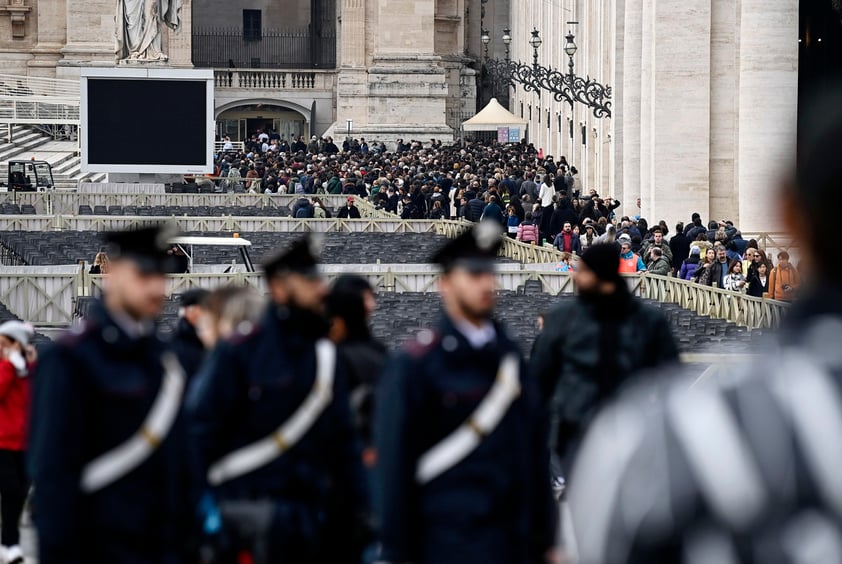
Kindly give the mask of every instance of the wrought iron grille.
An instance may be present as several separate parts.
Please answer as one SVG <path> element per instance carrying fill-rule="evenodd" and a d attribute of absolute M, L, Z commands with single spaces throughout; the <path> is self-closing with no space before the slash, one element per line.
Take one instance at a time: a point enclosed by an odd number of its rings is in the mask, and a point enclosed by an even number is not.
<path fill-rule="evenodd" d="M 336 69 L 336 33 L 334 29 L 326 29 L 312 33 L 310 27 L 284 30 L 263 29 L 260 39 L 246 39 L 241 28 L 194 28 L 192 35 L 192 61 L 196 67 L 225 68 L 304 69 Z"/>

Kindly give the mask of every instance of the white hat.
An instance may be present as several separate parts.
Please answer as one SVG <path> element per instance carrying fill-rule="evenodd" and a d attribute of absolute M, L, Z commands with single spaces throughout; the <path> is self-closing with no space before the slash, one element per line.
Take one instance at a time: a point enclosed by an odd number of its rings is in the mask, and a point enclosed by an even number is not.
<path fill-rule="evenodd" d="M 31 340 L 34 335 L 34 331 L 30 324 L 19 321 L 13 320 L 0 324 L 0 335 L 10 338 L 24 346 L 29 345 Z"/>
<path fill-rule="evenodd" d="M 626 233 L 622 233 L 618 238 L 618 241 L 624 241 L 631 242 L 631 236 Z"/>

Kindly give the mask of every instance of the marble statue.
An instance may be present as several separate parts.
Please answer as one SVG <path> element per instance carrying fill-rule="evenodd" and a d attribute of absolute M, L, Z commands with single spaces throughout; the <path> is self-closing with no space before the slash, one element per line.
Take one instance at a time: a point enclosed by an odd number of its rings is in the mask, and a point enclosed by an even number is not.
<path fill-rule="evenodd" d="M 173 30 L 177 30 L 181 24 L 181 16 L 182 0 L 117 0 L 117 60 L 122 61 L 167 61 L 167 56 L 162 45 L 162 26 L 165 25 Z"/>

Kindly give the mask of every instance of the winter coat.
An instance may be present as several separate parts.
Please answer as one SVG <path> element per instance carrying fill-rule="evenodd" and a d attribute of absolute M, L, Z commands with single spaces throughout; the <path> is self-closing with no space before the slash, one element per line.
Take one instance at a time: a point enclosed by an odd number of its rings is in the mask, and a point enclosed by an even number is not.
<path fill-rule="evenodd" d="M 581 254 L 582 251 L 580 241 L 580 236 L 576 234 L 571 232 L 571 249 L 566 252 L 571 252 L 577 254 Z M 564 252 L 564 240 L 563 233 L 559 233 L 552 244 L 560 251 Z"/>
<path fill-rule="evenodd" d="M 353 205 L 347 206 L 340 209 L 337 214 L 337 217 L 340 218 L 359 219 L 361 217 L 359 209 Z"/>
<path fill-rule="evenodd" d="M 690 240 L 682 233 L 676 233 L 669 241 L 669 247 L 671 251 L 673 259 L 672 260 L 673 267 L 677 270 L 681 268 L 684 260 L 689 256 L 690 248 Z"/>
<path fill-rule="evenodd" d="M 731 291 L 740 292 L 746 289 L 745 284 L 741 285 L 738 283 L 746 281 L 744 274 L 736 274 L 732 273 L 725 276 L 724 289 Z"/>
<path fill-rule="evenodd" d="M 482 200 L 478 198 L 471 199 L 473 200 L 468 201 L 466 205 L 467 209 L 465 213 L 465 218 L 470 221 L 478 221 L 482 218 L 485 205 Z"/>
<path fill-rule="evenodd" d="M 772 269 L 768 278 L 768 289 L 771 299 L 783 301 L 790 301 L 794 299 L 795 295 L 795 290 L 799 285 L 799 276 L 797 271 L 791 264 L 784 268 L 779 265 Z M 792 287 L 792 291 L 786 292 L 784 286 Z"/>
<path fill-rule="evenodd" d="M 509 215 L 506 220 L 507 226 L 507 232 L 510 236 L 514 236 L 518 233 L 519 229 L 519 225 L 520 221 L 516 215 Z"/>
<path fill-rule="evenodd" d="M 537 340 L 531 360 L 531 372 L 538 379 L 544 399 L 551 402 L 551 443 L 563 460 L 570 453 L 572 445 L 586 427 L 598 407 L 613 396 L 627 378 L 639 371 L 678 361 L 678 351 L 668 323 L 659 310 L 647 305 L 630 295 L 624 284 L 620 284 L 616 293 L 609 296 L 588 297 L 582 296 L 562 303 L 546 316 L 543 334 Z"/>
<path fill-rule="evenodd" d="M 653 261 L 648 265 L 647 269 L 650 274 L 653 274 L 665 276 L 669 276 L 671 268 L 671 262 L 664 256 L 660 256 L 657 260 Z"/>
<path fill-rule="evenodd" d="M 691 280 L 700 266 L 700 261 L 698 256 L 685 259 L 680 267 L 679 278 L 683 280 Z"/>
<path fill-rule="evenodd" d="M 504 219 L 504 215 L 502 210 L 498 204 L 494 203 L 489 203 L 484 209 L 481 218 L 483 220 L 487 219 L 496 221 L 497 223 L 501 225 L 505 223 Z"/>
<path fill-rule="evenodd" d="M 28 376 L 19 376 L 14 366 L 8 360 L 4 359 L 0 361 L 0 450 L 22 451 L 26 449 L 26 443 L 29 409 L 30 380 Z"/>
<path fill-rule="evenodd" d="M 518 226 L 517 240 L 527 243 L 538 242 L 540 237 L 538 227 L 532 220 L 527 220 Z"/>
<path fill-rule="evenodd" d="M 762 298 L 764 293 L 769 293 L 769 278 L 767 274 L 765 285 L 755 271 L 751 271 L 748 277 L 748 285 L 747 295 L 758 298 Z"/>
<path fill-rule="evenodd" d="M 599 237 L 595 232 L 589 243 L 587 237 L 587 230 L 579 235 L 579 239 L 581 251 L 583 253 L 591 246 L 598 243 Z"/>

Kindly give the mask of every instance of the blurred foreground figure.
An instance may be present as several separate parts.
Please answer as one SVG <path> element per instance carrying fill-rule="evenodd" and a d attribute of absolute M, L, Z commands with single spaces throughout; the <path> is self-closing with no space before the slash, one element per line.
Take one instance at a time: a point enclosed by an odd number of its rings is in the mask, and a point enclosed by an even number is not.
<path fill-rule="evenodd" d="M 327 327 L 323 309 L 327 288 L 317 269 L 318 243 L 307 237 L 264 265 L 271 302 L 259 324 L 239 323 L 233 338 L 219 343 L 198 376 L 188 402 L 189 449 L 201 525 L 207 540 L 206 560 L 223 563 L 248 561 L 257 564 L 287 562 L 299 564 L 358 561 L 363 541 L 356 538 L 358 518 L 366 509 L 366 487 L 343 374 L 337 368 L 336 347 L 326 339 Z"/>
<path fill-rule="evenodd" d="M 364 278 L 353 275 L 342 275 L 334 282 L 327 300 L 328 312 L 331 322 L 330 336 L 332 341 L 336 343 L 340 362 L 346 374 L 351 401 L 357 429 L 365 449 L 371 448 L 375 389 L 384 365 L 387 351 L 385 346 L 374 338 L 368 322 L 376 307 L 376 299 L 372 287 Z M 365 459 L 372 464 L 372 451 L 367 451 Z"/>
<path fill-rule="evenodd" d="M 784 219 L 811 268 L 812 288 L 806 288 L 788 315 L 772 351 L 764 359 L 715 382 L 659 379 L 630 390 L 598 416 L 584 443 L 576 465 L 569 497 L 581 564 L 612 564 L 660 562 L 733 564 L 842 563 L 842 346 L 842 286 L 839 275 L 842 254 L 835 234 L 836 210 L 827 203 L 837 197 L 842 181 L 842 161 L 837 153 L 842 142 L 842 109 L 839 90 L 834 97 L 815 106 L 802 122 L 795 182 L 780 194 Z"/>
<path fill-rule="evenodd" d="M 108 234 L 110 263 L 103 300 L 96 303 L 83 328 L 62 338 L 43 355 L 35 373 L 30 452 L 30 464 L 35 485 L 34 512 L 39 541 L 40 564 L 97 562 L 144 563 L 180 562 L 183 543 L 181 469 L 183 449 L 173 428 L 182 404 L 185 375 L 175 356 L 155 334 L 154 322 L 165 299 L 166 281 L 164 274 L 170 267 L 166 243 L 170 234 L 157 227 Z"/>
<path fill-rule="evenodd" d="M 31 326 L 20 321 L 14 320 L 0 324 L 0 518 L 2 525 L 0 532 L 0 560 L 5 564 L 24 564 L 24 555 L 20 545 L 19 523 L 28 493 L 29 483 L 25 468 L 26 438 L 29 421 L 30 387 L 29 375 L 37 359 L 37 353 L 31 343 L 34 332 Z"/>
<path fill-rule="evenodd" d="M 266 300 L 256 291 L 250 287 L 226 286 L 212 291 L 204 301 L 204 306 L 196 328 L 197 333 L 206 350 L 210 351 L 214 349 L 219 342 L 230 338 L 238 332 L 243 333 L 248 333 L 257 325 L 265 312 L 266 306 Z"/>
<path fill-rule="evenodd" d="M 518 346 L 492 317 L 495 303 L 495 259 L 501 243 L 500 224 L 483 222 L 443 247 L 432 260 L 444 268 L 439 287 L 445 311 L 435 331 L 424 331 L 387 365 L 378 399 L 376 430 L 379 519 L 382 530 L 382 561 L 421 564 L 520 564 L 555 561 L 554 541 L 555 509 L 550 489 L 545 421 L 537 385 L 526 373 Z"/>
<path fill-rule="evenodd" d="M 205 357 L 205 347 L 199 336 L 199 324 L 206 311 L 206 304 L 209 294 L 207 290 L 199 288 L 187 290 L 181 295 L 179 304 L 178 321 L 171 343 L 172 347 L 189 378 L 195 376 Z"/>
<path fill-rule="evenodd" d="M 597 409 L 617 392 L 625 382 L 637 372 L 678 361 L 678 352 L 667 321 L 659 311 L 632 296 L 620 274 L 619 247 L 615 243 L 593 244 L 581 257 L 578 270 L 573 274 L 578 294 L 576 298 L 561 304 L 545 316 L 543 332 L 534 345 L 531 368 L 542 389 L 542 397 L 549 400 L 551 415 L 551 445 L 564 476 L 569 472 L 581 435 L 586 429 Z"/>

